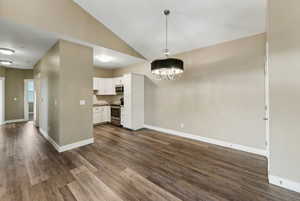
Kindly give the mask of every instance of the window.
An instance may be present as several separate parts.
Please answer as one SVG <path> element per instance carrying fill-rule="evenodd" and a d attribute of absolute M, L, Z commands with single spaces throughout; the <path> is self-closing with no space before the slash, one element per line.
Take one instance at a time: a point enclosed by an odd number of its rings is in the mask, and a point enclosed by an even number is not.
<path fill-rule="evenodd" d="M 28 97 L 27 95 L 28 101 L 29 103 L 33 103 L 34 101 L 34 82 L 33 81 L 29 81 L 28 84 Z"/>

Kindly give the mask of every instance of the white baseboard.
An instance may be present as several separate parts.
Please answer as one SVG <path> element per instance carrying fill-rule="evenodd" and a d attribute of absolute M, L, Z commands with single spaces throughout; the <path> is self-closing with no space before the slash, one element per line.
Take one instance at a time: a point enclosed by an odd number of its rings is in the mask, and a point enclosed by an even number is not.
<path fill-rule="evenodd" d="M 262 149 L 259 149 L 231 143 L 223 141 L 205 137 L 195 135 L 178 131 L 170 129 L 167 129 L 149 125 L 144 125 L 144 127 L 150 129 L 154 130 L 168 134 L 182 137 L 195 140 L 204 142 L 216 145 L 222 146 L 228 148 L 236 149 L 237 150 L 255 154 L 263 156 L 267 156 L 267 151 Z"/>
<path fill-rule="evenodd" d="M 58 152 L 62 152 L 60 151 L 60 147 L 48 134 L 48 133 L 43 130 L 44 129 L 39 128 L 40 133 L 49 141 Z"/>
<path fill-rule="evenodd" d="M 298 182 L 292 181 L 287 179 L 281 178 L 277 176 L 269 175 L 269 183 L 280 187 L 285 188 L 289 190 L 294 191 L 300 193 L 300 183 Z"/>
<path fill-rule="evenodd" d="M 62 146 L 60 146 L 46 133 L 48 132 L 43 131 L 40 127 L 39 129 L 40 133 L 48 140 L 59 153 L 67 151 L 73 149 L 90 144 L 94 143 L 94 138 L 91 138 L 74 143 Z"/>
<path fill-rule="evenodd" d="M 83 146 L 94 143 L 94 138 L 90 138 L 85 140 L 84 140 L 74 143 L 66 145 L 60 147 L 60 152 L 62 152 L 77 148 Z"/>
<path fill-rule="evenodd" d="M 27 120 L 23 119 L 17 119 L 13 120 L 8 120 L 4 122 L 4 124 L 15 123 L 24 122 Z"/>

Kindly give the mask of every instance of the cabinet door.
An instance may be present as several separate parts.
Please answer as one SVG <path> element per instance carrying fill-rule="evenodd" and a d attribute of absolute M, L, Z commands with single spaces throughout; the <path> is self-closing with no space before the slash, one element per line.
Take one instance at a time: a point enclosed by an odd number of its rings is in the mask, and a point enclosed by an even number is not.
<path fill-rule="evenodd" d="M 93 78 L 93 90 L 98 90 L 98 78 Z"/>
<path fill-rule="evenodd" d="M 106 107 L 102 106 L 100 110 L 101 118 L 101 123 L 105 122 L 105 112 L 104 108 Z"/>
<path fill-rule="evenodd" d="M 106 111 L 107 111 L 106 115 L 107 119 L 107 122 L 111 122 L 111 111 L 110 106 L 107 106 Z"/>
<path fill-rule="evenodd" d="M 115 83 L 113 78 L 110 78 L 106 80 L 106 89 L 107 95 L 116 95 L 115 88 Z"/>
<path fill-rule="evenodd" d="M 105 95 L 105 78 L 97 78 L 98 80 L 97 79 L 98 87 L 98 94 L 101 95 Z"/>
<path fill-rule="evenodd" d="M 123 85 L 123 77 L 118 77 L 117 80 L 118 85 Z"/>
<path fill-rule="evenodd" d="M 96 124 L 101 123 L 101 114 L 99 113 L 94 113 L 93 116 L 93 123 Z"/>

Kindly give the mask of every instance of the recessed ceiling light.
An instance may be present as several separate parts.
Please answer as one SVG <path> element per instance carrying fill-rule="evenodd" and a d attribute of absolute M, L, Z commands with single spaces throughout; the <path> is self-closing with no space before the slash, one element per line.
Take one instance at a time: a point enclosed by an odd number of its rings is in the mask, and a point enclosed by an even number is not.
<path fill-rule="evenodd" d="M 104 55 L 99 55 L 101 56 L 97 56 L 97 59 L 101 61 L 102 62 L 106 63 L 114 60 L 114 58 L 110 56 Z"/>
<path fill-rule="evenodd" d="M 6 55 L 11 55 L 15 53 L 15 51 L 11 49 L 5 48 L 0 48 L 0 53 Z"/>
<path fill-rule="evenodd" d="M 11 65 L 13 62 L 9 60 L 0 60 L 0 64 L 3 65 L 8 66 L 6 65 Z"/>

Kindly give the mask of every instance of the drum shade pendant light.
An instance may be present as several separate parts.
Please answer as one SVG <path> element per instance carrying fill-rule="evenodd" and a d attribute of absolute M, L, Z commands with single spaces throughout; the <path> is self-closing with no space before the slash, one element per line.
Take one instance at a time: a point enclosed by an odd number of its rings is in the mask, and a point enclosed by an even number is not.
<path fill-rule="evenodd" d="M 0 48 L 0 54 L 9 55 L 11 55 L 15 53 L 15 50 L 10 49 L 6 48 Z"/>
<path fill-rule="evenodd" d="M 166 33 L 165 38 L 166 36 L 166 42 L 164 51 L 165 59 L 161 59 L 155 60 L 151 63 L 151 71 L 158 79 L 163 80 L 175 80 L 178 76 L 184 72 L 184 63 L 182 60 L 174 58 L 169 58 L 168 39 L 168 16 L 170 15 L 170 11 L 168 10 L 164 10 L 164 14 L 166 19 Z"/>

